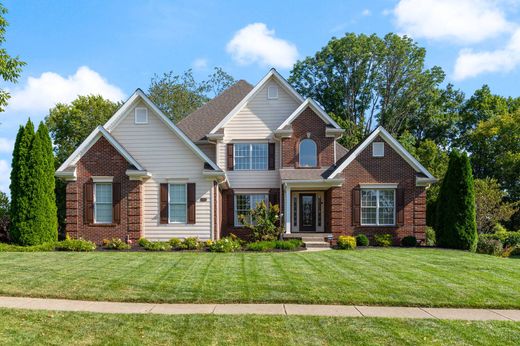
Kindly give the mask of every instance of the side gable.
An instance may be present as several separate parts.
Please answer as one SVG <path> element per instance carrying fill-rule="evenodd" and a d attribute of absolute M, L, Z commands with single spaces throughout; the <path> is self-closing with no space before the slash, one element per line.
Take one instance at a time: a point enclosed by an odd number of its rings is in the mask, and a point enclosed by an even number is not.
<path fill-rule="evenodd" d="M 367 138 L 351 151 L 345 157 L 340 160 L 341 162 L 332 172 L 328 177 L 328 179 L 333 179 L 340 173 L 358 156 L 377 138 L 380 137 L 398 153 L 416 172 L 424 175 L 426 177 L 417 177 L 417 184 L 427 184 L 436 182 L 436 178 L 429 172 L 393 137 L 382 127 L 380 126 L 370 134 Z"/>

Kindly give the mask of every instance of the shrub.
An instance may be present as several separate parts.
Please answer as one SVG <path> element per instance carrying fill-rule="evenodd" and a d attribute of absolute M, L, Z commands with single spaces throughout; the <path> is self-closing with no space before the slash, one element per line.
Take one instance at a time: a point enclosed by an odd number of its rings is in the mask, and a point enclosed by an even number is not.
<path fill-rule="evenodd" d="M 270 202 L 268 207 L 265 202 L 263 201 L 257 204 L 255 208 L 251 210 L 251 222 L 243 215 L 238 216 L 241 223 L 247 228 L 251 230 L 251 238 L 253 241 L 272 240 L 277 240 L 283 232 L 283 228 L 280 225 L 280 213 L 279 206 L 270 204 Z"/>
<path fill-rule="evenodd" d="M 499 240 L 495 239 L 489 239 L 485 237 L 480 237 L 477 244 L 477 249 L 475 250 L 479 253 L 492 255 L 499 256 L 501 255 L 503 250 L 503 246 L 501 242 Z"/>
<path fill-rule="evenodd" d="M 131 246 L 122 240 L 118 238 L 114 238 L 110 240 L 107 239 L 103 240 L 103 246 L 105 249 L 122 250 L 127 250 L 131 248 Z"/>
<path fill-rule="evenodd" d="M 434 229 L 433 228 L 428 226 L 427 228 L 426 226 L 425 234 L 426 240 L 425 238 L 426 246 L 432 247 L 436 245 L 436 234 Z"/>
<path fill-rule="evenodd" d="M 515 246 L 520 246 L 520 231 L 515 231 L 517 232 L 507 232 L 504 238 L 505 238 L 503 241 L 503 245 L 506 246 L 512 247 Z"/>
<path fill-rule="evenodd" d="M 240 249 L 241 247 L 239 240 L 235 240 L 230 237 L 226 237 L 219 240 L 213 242 L 209 248 L 210 252 L 224 252 L 222 253 L 234 252 Z"/>
<path fill-rule="evenodd" d="M 182 248 L 182 240 L 174 237 L 169 240 L 169 243 L 173 250 L 178 250 Z"/>
<path fill-rule="evenodd" d="M 55 249 L 59 251 L 66 251 L 85 252 L 94 251 L 96 248 L 96 244 L 90 241 L 81 239 L 66 239 L 56 243 Z"/>
<path fill-rule="evenodd" d="M 275 249 L 292 251 L 302 247 L 303 243 L 300 239 L 291 239 L 289 240 L 265 241 L 258 241 L 247 244 L 246 249 L 248 251 L 253 251 L 262 252 L 271 251 Z"/>
<path fill-rule="evenodd" d="M 352 250 L 356 248 L 356 238 L 352 236 L 345 236 L 343 235 L 338 237 L 337 244 L 338 249 L 343 249 Z"/>
<path fill-rule="evenodd" d="M 48 242 L 50 243 L 39 244 L 41 245 L 25 246 L 21 246 L 12 244 L 0 243 L 0 252 L 43 252 L 54 251 L 55 249 L 55 243 L 53 242 Z"/>
<path fill-rule="evenodd" d="M 393 236 L 390 234 L 378 234 L 374 236 L 375 245 L 377 246 L 384 247 L 388 247 L 392 245 L 393 240 Z"/>
<path fill-rule="evenodd" d="M 206 240 L 203 244 L 203 247 L 206 249 L 208 249 L 213 245 L 214 241 L 210 240 Z"/>
<path fill-rule="evenodd" d="M 171 249 L 171 245 L 167 242 L 161 242 L 159 241 L 155 242 L 149 241 L 143 242 L 144 245 L 142 245 L 145 250 L 150 251 L 170 251 Z"/>
<path fill-rule="evenodd" d="M 275 247 L 276 249 L 293 251 L 303 246 L 303 242 L 299 239 L 291 239 L 289 240 L 281 240 L 275 241 Z"/>
<path fill-rule="evenodd" d="M 183 240 L 180 246 L 180 249 L 185 250 L 196 250 L 200 248 L 200 243 L 197 237 L 188 237 Z"/>
<path fill-rule="evenodd" d="M 144 247 L 149 243 L 151 242 L 148 239 L 144 238 L 140 238 L 138 241 L 138 245 L 142 247 Z"/>
<path fill-rule="evenodd" d="M 246 249 L 248 251 L 264 252 L 273 250 L 275 247 L 275 241 L 258 241 L 247 244 Z"/>
<path fill-rule="evenodd" d="M 510 256 L 513 257 L 520 257 L 520 246 L 516 246 L 511 248 L 512 250 L 510 252 Z"/>
<path fill-rule="evenodd" d="M 358 234 L 356 237 L 356 242 L 357 246 L 368 246 L 369 244 L 369 240 L 367 236 L 363 234 Z"/>
<path fill-rule="evenodd" d="M 416 247 L 417 245 L 417 241 L 416 237 L 412 236 L 407 236 L 403 238 L 402 237 L 401 244 L 404 247 Z"/>

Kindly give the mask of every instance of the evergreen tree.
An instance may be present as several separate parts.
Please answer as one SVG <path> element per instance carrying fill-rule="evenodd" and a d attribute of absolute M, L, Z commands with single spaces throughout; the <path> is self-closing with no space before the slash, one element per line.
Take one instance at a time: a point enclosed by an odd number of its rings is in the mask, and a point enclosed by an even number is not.
<path fill-rule="evenodd" d="M 474 185 L 471 167 L 467 155 L 454 150 L 450 155 L 448 168 L 440 189 L 437 201 L 436 222 L 436 228 L 437 244 L 442 247 L 470 250 L 474 252 L 477 240 L 476 215 Z"/>
<path fill-rule="evenodd" d="M 28 172 L 29 170 L 27 162 L 30 155 L 30 149 L 34 136 L 34 126 L 30 119 L 29 119 L 25 127 L 20 127 L 17 136 L 13 153 L 11 180 L 10 188 L 11 192 L 11 203 L 10 212 L 11 216 L 10 235 L 11 240 L 16 243 L 24 244 L 22 235 L 27 227 L 27 222 L 30 211 L 29 200 L 31 198 L 28 193 Z"/>

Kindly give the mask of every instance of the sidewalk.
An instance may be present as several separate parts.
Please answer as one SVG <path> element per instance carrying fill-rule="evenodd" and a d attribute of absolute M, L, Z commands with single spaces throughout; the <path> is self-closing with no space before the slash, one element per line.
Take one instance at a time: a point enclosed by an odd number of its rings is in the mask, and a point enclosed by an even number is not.
<path fill-rule="evenodd" d="M 0 297 L 0 308 L 11 308 L 60 311 L 75 311 L 105 313 L 144 313 L 173 315 L 182 314 L 251 314 L 274 315 L 301 315 L 324 316 L 359 317 L 421 318 L 449 319 L 460 320 L 499 320 L 520 321 L 520 310 L 480 309 L 446 308 L 396 307 L 362 306 L 334 305 L 273 304 L 163 304 L 89 301 L 54 299 L 29 298 L 17 297 Z"/>

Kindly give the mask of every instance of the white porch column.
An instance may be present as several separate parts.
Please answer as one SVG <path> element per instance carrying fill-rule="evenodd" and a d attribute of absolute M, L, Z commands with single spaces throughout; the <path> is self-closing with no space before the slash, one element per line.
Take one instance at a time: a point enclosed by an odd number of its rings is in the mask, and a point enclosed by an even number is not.
<path fill-rule="evenodd" d="M 285 193 L 284 210 L 285 231 L 286 234 L 291 234 L 291 189 L 287 184 L 283 185 L 285 186 L 284 193 Z"/>

